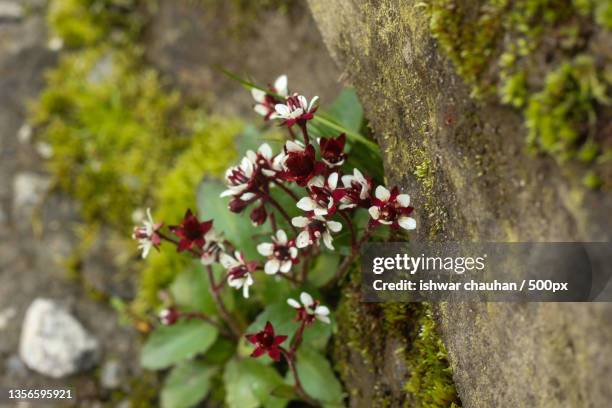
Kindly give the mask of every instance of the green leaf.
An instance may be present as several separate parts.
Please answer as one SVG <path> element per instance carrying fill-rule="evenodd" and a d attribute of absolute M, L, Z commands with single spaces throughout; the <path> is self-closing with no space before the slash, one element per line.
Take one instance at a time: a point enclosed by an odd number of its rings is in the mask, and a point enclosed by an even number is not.
<path fill-rule="evenodd" d="M 197 197 L 198 208 L 201 219 L 214 219 L 213 227 L 219 232 L 223 233 L 225 237 L 244 253 L 247 259 L 255 259 L 259 257 L 256 248 L 256 244 L 253 239 L 253 235 L 256 233 L 252 226 L 249 218 L 250 208 L 239 214 L 231 213 L 228 208 L 229 198 L 219 198 L 220 194 L 227 188 L 216 180 L 205 180 L 199 185 Z"/>
<path fill-rule="evenodd" d="M 188 311 L 200 311 L 210 316 L 218 314 L 218 308 L 209 290 L 209 282 L 207 274 L 199 260 L 195 260 L 189 268 L 180 273 L 169 287 L 170 292 L 176 304 L 181 310 Z M 233 310 L 234 306 L 234 299 L 231 291 L 222 291 L 222 297 L 228 310 Z M 217 283 L 225 276 L 225 271 L 219 264 L 213 265 L 214 275 Z"/>
<path fill-rule="evenodd" d="M 161 405 L 162 408 L 187 408 L 193 406 L 206 397 L 210 390 L 211 384 L 210 380 L 212 376 L 216 371 L 216 367 L 209 366 L 201 362 L 193 361 L 189 361 L 180 364 L 173 368 L 173 369 L 166 378 L 160 395 Z"/>
<path fill-rule="evenodd" d="M 269 305 L 264 310 L 247 329 L 247 333 L 254 333 L 262 330 L 268 320 L 273 324 L 277 335 L 287 335 L 288 339 L 283 344 L 284 347 L 290 344 L 294 334 L 299 325 L 295 320 L 296 313 L 295 309 L 288 305 L 285 301 Z M 304 334 L 302 347 L 308 347 L 318 349 L 323 349 L 326 345 L 331 334 L 331 325 L 316 320 L 313 324 L 306 328 Z M 271 361 L 268 356 L 259 357 L 265 361 Z M 299 300 L 299 294 L 295 293 L 292 297 Z"/>
<path fill-rule="evenodd" d="M 273 390 L 283 386 L 284 382 L 282 378 L 276 370 L 270 366 L 263 365 L 259 361 L 249 358 L 242 360 L 232 359 L 226 365 L 224 375 L 224 380 L 226 392 L 226 404 L 231 408 L 253 408 L 258 407 L 262 404 L 267 407 L 284 407 L 288 401 L 272 395 Z"/>
<path fill-rule="evenodd" d="M 337 123 L 343 126 L 347 129 L 358 133 L 362 128 L 364 116 L 362 107 L 360 103 L 354 88 L 344 88 L 326 111 Z"/>
<path fill-rule="evenodd" d="M 308 273 L 308 282 L 316 287 L 320 287 L 331 279 L 336 274 L 340 260 L 339 254 L 326 252 L 315 258 L 314 262 Z"/>
<path fill-rule="evenodd" d="M 160 326 L 150 335 L 141 352 L 141 365 L 146 368 L 156 370 L 163 369 L 199 353 L 203 353 L 213 344 L 217 337 L 219 331 L 215 327 L 207 323 L 197 320 L 181 321 L 171 326 Z"/>
<path fill-rule="evenodd" d="M 181 310 L 188 311 L 200 311 L 209 314 L 216 313 L 216 307 L 208 288 L 208 280 L 204 273 L 201 265 L 193 265 L 180 273 L 175 279 L 169 288 L 171 294 L 176 304 Z"/>
<path fill-rule="evenodd" d="M 340 383 L 326 358 L 315 350 L 305 347 L 298 349 L 296 365 L 300 380 L 304 389 L 308 395 L 323 403 L 327 407 L 343 407 L 344 394 Z"/>

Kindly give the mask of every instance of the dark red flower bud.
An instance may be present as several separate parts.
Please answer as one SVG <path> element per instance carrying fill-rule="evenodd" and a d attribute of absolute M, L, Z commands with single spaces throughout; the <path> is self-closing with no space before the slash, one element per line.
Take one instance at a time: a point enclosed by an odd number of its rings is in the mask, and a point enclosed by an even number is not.
<path fill-rule="evenodd" d="M 253 209 L 250 215 L 250 218 L 254 225 L 258 226 L 261 225 L 266 221 L 267 217 L 267 213 L 264 205 L 263 204 Z"/>
<path fill-rule="evenodd" d="M 338 166 L 342 165 L 346 157 L 344 153 L 344 149 L 346 141 L 346 135 L 343 133 L 336 138 L 321 138 L 319 142 L 320 146 L 321 156 L 324 162 L 328 165 L 332 167 Z"/>

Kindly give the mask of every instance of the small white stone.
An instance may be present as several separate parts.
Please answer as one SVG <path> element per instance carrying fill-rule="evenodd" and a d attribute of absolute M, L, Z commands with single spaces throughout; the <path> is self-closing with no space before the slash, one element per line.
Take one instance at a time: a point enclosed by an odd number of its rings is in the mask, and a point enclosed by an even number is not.
<path fill-rule="evenodd" d="M 18 134 L 17 134 L 19 142 L 23 144 L 29 143 L 31 139 L 32 133 L 32 127 L 27 124 L 23 124 L 18 131 Z"/>
<path fill-rule="evenodd" d="M 21 5 L 14 2 L 4 1 L 0 1 L 0 20 L 20 20 L 23 16 L 23 8 Z"/>
<path fill-rule="evenodd" d="M 36 298 L 28 309 L 23 324 L 19 348 L 19 355 L 23 362 L 31 369 L 49 377 L 60 378 L 88 369 L 95 365 L 99 356 L 99 345 L 97 340 L 89 334 L 77 320 L 51 299 Z"/>
<path fill-rule="evenodd" d="M 13 207 L 15 211 L 20 211 L 25 208 L 26 209 L 31 208 L 41 203 L 44 196 L 50 186 L 50 182 L 49 178 L 35 173 L 20 173 L 15 178 L 13 182 Z"/>

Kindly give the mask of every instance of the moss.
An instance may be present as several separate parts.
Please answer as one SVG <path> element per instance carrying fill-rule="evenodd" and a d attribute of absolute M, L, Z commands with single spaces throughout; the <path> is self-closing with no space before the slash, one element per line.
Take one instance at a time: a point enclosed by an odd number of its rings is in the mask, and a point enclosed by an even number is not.
<path fill-rule="evenodd" d="M 71 277 L 79 281 L 87 292 L 102 299 L 81 276 L 80 267 L 101 225 L 109 226 L 124 243 L 115 257 L 117 270 L 137 269 L 133 263 L 134 244 L 128 241 L 135 216 L 148 207 L 156 208 L 155 215 L 161 219 L 179 219 L 187 206 L 194 207 L 196 186 L 205 175 L 218 175 L 231 160 L 234 149 L 228 149 L 241 126 L 236 120 L 208 117 L 200 101 L 192 101 L 192 106 L 187 106 L 179 93 L 169 88 L 154 69 L 147 67 L 138 44 L 142 27 L 147 19 L 146 6 L 154 2 L 147 0 L 51 0 L 47 16 L 53 32 L 71 49 L 62 56 L 57 67 L 48 72 L 46 88 L 31 109 L 31 121 L 35 127 L 37 137 L 51 144 L 53 154 L 47 163 L 58 187 L 68 192 L 79 202 L 85 227 L 77 229 L 80 243 L 68 260 Z M 142 276 L 136 309 L 143 313 L 155 304 L 158 292 L 185 263 L 170 251 L 151 258 Z"/>
<path fill-rule="evenodd" d="M 104 41 L 127 42 L 139 33 L 144 25 L 145 19 L 143 13 L 127 12 L 142 7 L 150 2 L 146 0 L 50 0 L 48 7 L 47 20 L 54 35 L 62 39 L 64 45 L 74 48 L 94 45 Z"/>
<path fill-rule="evenodd" d="M 456 406 L 460 404 L 454 385 L 444 346 L 435 329 L 435 324 L 428 305 L 420 303 L 382 303 L 378 304 L 361 302 L 359 271 L 355 268 L 351 273 L 351 280 L 343 290 L 343 295 L 336 313 L 339 329 L 334 339 L 334 359 L 338 372 L 345 383 L 356 387 L 348 390 L 349 396 L 357 405 L 382 407 L 389 406 L 424 407 L 430 408 Z M 403 381 L 393 377 L 401 373 L 405 387 L 395 388 L 396 381 Z M 389 347 L 394 347 L 394 358 L 385 357 Z"/>
<path fill-rule="evenodd" d="M 412 345 L 412 349 L 406 359 L 411 363 L 411 375 L 405 386 L 407 391 L 418 396 L 419 401 L 416 406 L 431 407 L 441 407 L 458 406 L 458 399 L 444 345 L 436 332 L 436 328 L 430 308 L 426 305 L 419 305 L 413 309 L 418 334 Z"/>
<path fill-rule="evenodd" d="M 484 0 L 476 3 L 457 0 L 434 0 L 429 7 L 431 32 L 453 63 L 458 73 L 472 88 L 474 97 L 485 98 L 498 94 L 500 101 L 523 110 L 528 131 L 528 144 L 537 151 L 549 154 L 561 163 L 570 161 L 586 163 L 587 170 L 599 172 L 595 156 L 586 161 L 578 156 L 585 143 L 590 143 L 589 152 L 600 150 L 591 148 L 598 123 L 606 120 L 601 108 L 610 104 L 610 81 L 604 77 L 610 69 L 610 60 L 596 56 L 588 45 L 596 25 L 605 30 L 610 30 L 610 1 L 566 0 L 556 2 L 545 0 L 524 0 L 511 2 L 506 0 Z"/>
<path fill-rule="evenodd" d="M 235 151 L 232 142 L 242 128 L 241 122 L 217 117 L 205 118 L 200 116 L 195 122 L 191 145 L 182 152 L 177 159 L 171 171 L 158 180 L 158 188 L 155 192 L 153 200 L 156 204 L 154 217 L 158 219 L 171 220 L 177 220 L 182 217 L 186 208 L 196 209 L 196 200 L 197 186 L 205 175 L 213 175 L 220 176 L 227 165 L 234 159 Z M 188 257 L 178 254 L 172 247 L 163 247 L 159 254 L 152 254 L 149 258 L 146 266 L 141 275 L 139 296 L 135 304 L 137 312 L 143 312 L 158 302 L 158 290 L 170 283 L 175 276 L 185 268 L 190 261 Z"/>

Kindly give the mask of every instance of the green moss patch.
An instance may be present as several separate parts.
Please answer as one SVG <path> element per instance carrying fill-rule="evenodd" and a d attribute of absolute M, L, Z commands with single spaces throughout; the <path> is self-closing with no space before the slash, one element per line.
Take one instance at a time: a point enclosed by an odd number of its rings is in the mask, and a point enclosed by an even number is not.
<path fill-rule="evenodd" d="M 477 98 L 487 98 L 496 95 L 502 103 L 512 105 L 523 112 L 528 133 L 528 144 L 536 151 L 550 155 L 560 163 L 581 163 L 591 174 L 608 173 L 600 158 L 610 147 L 602 139 L 606 138 L 600 128 L 609 116 L 612 83 L 609 73 L 612 68 L 610 58 L 598 53 L 596 44 L 610 39 L 610 2 L 583 0 L 550 1 L 546 0 L 486 0 L 475 2 L 456 0 L 433 0 L 429 7 L 431 32 L 454 64 L 458 73 L 472 88 L 472 95 Z M 589 182 L 591 187 L 599 183 Z"/>

